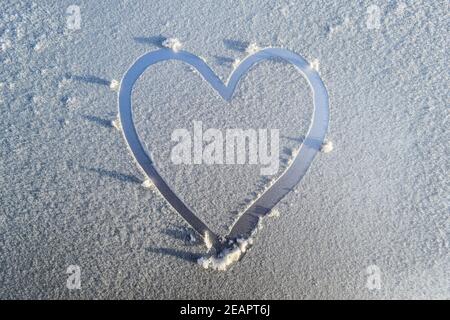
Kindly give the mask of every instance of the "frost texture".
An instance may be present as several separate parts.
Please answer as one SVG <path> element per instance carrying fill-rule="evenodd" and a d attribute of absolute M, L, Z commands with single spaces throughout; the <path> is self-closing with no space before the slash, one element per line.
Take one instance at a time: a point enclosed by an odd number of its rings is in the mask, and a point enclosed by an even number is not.
<path fill-rule="evenodd" d="M 448 254 L 449 250 L 448 187 L 447 143 L 448 49 L 448 4 L 443 1 L 320 1 L 312 5 L 302 1 L 258 5 L 258 1 L 249 0 L 230 11 L 230 3 L 217 2 L 209 7 L 197 0 L 176 7 L 166 2 L 135 0 L 124 6 L 113 6 L 108 1 L 93 1 L 81 6 L 81 30 L 66 29 L 66 5 L 52 5 L 45 1 L 0 1 L 0 116 L 1 122 L 0 183 L 2 206 L 0 211 L 1 299 L 67 299 L 75 296 L 53 275 L 65 273 L 68 248 L 76 248 L 74 263 L 81 263 L 81 281 L 87 264 L 101 270 L 101 281 L 94 281 L 75 294 L 78 298 L 196 299 L 265 298 L 302 297 L 307 291 L 309 299 L 373 299 L 449 299 Z M 232 59 L 218 64 L 213 57 L 245 57 L 247 41 L 285 47 L 306 57 L 319 58 L 323 80 L 330 92 L 332 142 L 339 148 L 316 159 L 304 179 L 280 205 L 281 218 L 263 231 L 270 242 L 262 242 L 236 266 L 232 281 L 218 281 L 217 272 L 186 263 L 184 251 L 196 253 L 199 249 L 168 237 L 164 231 L 184 224 L 162 198 L 145 194 L 148 190 L 108 171 L 127 174 L 136 168 L 120 134 L 102 119 L 114 120 L 117 103 L 109 82 L 122 76 L 136 58 L 161 46 L 161 35 L 173 33 L 181 40 L 189 39 L 189 52 L 207 57 L 211 68 L 224 80 L 229 76 Z M 141 135 L 149 122 L 148 138 L 166 126 L 189 129 L 192 122 L 176 116 L 183 109 L 194 120 L 219 119 L 207 128 L 277 128 L 287 120 L 288 110 L 311 110 L 310 92 L 293 67 L 292 77 L 280 78 L 289 67 L 275 62 L 259 63 L 240 84 L 230 109 L 199 76 L 192 80 L 181 63 L 163 63 L 149 68 L 132 95 L 136 103 L 136 120 L 142 121 Z M 232 168 L 223 171 L 195 169 L 187 182 L 199 181 L 198 185 L 181 189 L 180 194 L 200 212 L 228 213 L 254 189 L 244 188 L 253 172 Z M 382 291 L 367 290 L 365 269 L 370 262 L 381 267 Z M 372 4 L 380 6 L 380 29 L 367 29 L 366 22 L 372 18 L 365 9 Z M 163 133 L 148 151 L 165 157 L 170 135 Z M 307 270 L 307 279 L 300 284 L 289 275 L 294 270 Z M 152 279 L 151 291 L 134 285 L 144 279 Z M 232 220 L 225 214 L 212 225 L 226 232 L 221 223 Z M 213 204 L 214 198 L 225 199 L 222 190 L 228 190 L 232 205 L 224 201 Z M 167 181 L 177 185 L 181 167 Z M 282 93 L 285 86 L 294 91 L 291 98 Z M 34 51 L 39 42 L 44 41 L 44 51 Z M 209 187 L 224 184 L 230 189 Z M 193 284 L 192 279 L 201 279 L 201 285 Z M 279 70 L 279 78 L 268 70 Z M 199 192 L 210 188 L 208 195 Z"/>
<path fill-rule="evenodd" d="M 1 52 L 5 52 L 7 50 L 12 47 L 12 43 L 11 40 L 7 39 L 0 39 L 0 44 Z"/>

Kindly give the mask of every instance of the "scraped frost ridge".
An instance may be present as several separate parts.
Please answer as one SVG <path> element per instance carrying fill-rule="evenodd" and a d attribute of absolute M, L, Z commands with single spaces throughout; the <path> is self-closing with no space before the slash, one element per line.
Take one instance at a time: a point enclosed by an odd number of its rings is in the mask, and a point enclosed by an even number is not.
<path fill-rule="evenodd" d="M 238 58 L 236 58 L 233 62 L 232 66 L 234 70 L 235 69 L 236 69 L 240 63 L 242 61 Z"/>
<path fill-rule="evenodd" d="M 155 186 L 154 185 L 152 181 L 153 180 L 147 179 L 140 185 L 143 187 L 149 189 L 154 189 Z"/>
<path fill-rule="evenodd" d="M 238 261 L 241 257 L 253 244 L 254 240 L 253 240 L 257 232 L 263 229 L 263 222 L 264 217 L 260 216 L 256 227 L 248 238 L 238 238 L 234 241 L 230 240 L 228 247 L 224 249 L 216 255 L 202 257 L 197 260 L 197 263 L 206 269 L 210 268 L 217 271 L 225 271 L 234 263 Z M 269 181 L 263 190 L 257 194 L 257 198 L 258 198 L 277 181 L 274 179 Z M 278 209 L 272 209 L 270 213 L 266 216 L 272 218 L 276 218 L 280 216 L 280 213 Z M 204 240 L 206 247 L 207 245 L 208 250 L 212 248 L 212 244 L 210 241 L 208 233 L 205 233 Z M 294 158 L 298 153 L 298 149 L 294 148 L 291 152 L 291 158 Z"/>
<path fill-rule="evenodd" d="M 182 47 L 182 43 L 176 38 L 166 38 L 162 43 L 163 46 L 172 50 L 175 52 L 178 52 Z"/>
<path fill-rule="evenodd" d="M 227 271 L 228 267 L 239 260 L 242 254 L 246 252 L 253 243 L 252 238 L 244 239 L 238 238 L 230 247 L 225 249 L 216 256 L 204 257 L 199 258 L 197 261 L 199 265 L 206 269 L 210 268 L 214 270 L 221 271 Z"/>
<path fill-rule="evenodd" d="M 272 209 L 268 215 L 269 218 L 278 218 L 280 215 L 280 211 L 277 209 Z"/>
<path fill-rule="evenodd" d="M 120 131 L 122 130 L 121 123 L 119 118 L 117 118 L 111 121 L 111 126 L 115 128 Z"/>
<path fill-rule="evenodd" d="M 145 180 L 141 183 L 141 187 L 142 187 L 149 190 L 154 193 L 160 194 L 158 189 L 150 178 L 145 178 Z M 143 172 L 144 175 L 147 175 L 145 174 L 147 173 Z"/>
<path fill-rule="evenodd" d="M 295 158 L 298 154 L 299 153 L 299 149 L 297 148 L 293 148 L 291 151 L 291 153 L 288 159 L 287 160 L 287 164 L 290 165 L 292 164 Z"/>
<path fill-rule="evenodd" d="M 250 55 L 255 53 L 260 50 L 260 47 L 255 43 L 250 43 L 248 47 L 246 48 L 245 52 Z"/>
<path fill-rule="evenodd" d="M 319 71 L 319 66 L 320 64 L 318 59 L 314 59 L 310 64 L 310 67 L 316 71 Z"/>
<path fill-rule="evenodd" d="M 196 243 L 197 240 L 195 236 L 193 235 L 195 234 L 189 233 L 189 240 L 188 238 L 189 243 Z"/>
<path fill-rule="evenodd" d="M 332 141 L 326 140 L 325 140 L 321 147 L 321 150 L 320 151 L 324 153 L 328 153 L 332 151 L 333 149 L 333 145 Z"/>
<path fill-rule="evenodd" d="M 109 87 L 111 91 L 115 91 L 116 92 L 118 91 L 120 86 L 120 82 L 117 80 L 113 79 L 110 83 Z"/>
<path fill-rule="evenodd" d="M 211 240 L 208 232 L 205 232 L 204 237 L 204 242 L 208 250 L 210 250 L 213 246 L 213 244 Z"/>
<path fill-rule="evenodd" d="M 216 255 L 202 257 L 197 260 L 197 263 L 205 269 L 212 269 L 218 271 L 225 271 L 234 263 L 240 260 L 241 256 L 248 251 L 254 242 L 254 238 L 258 231 L 263 230 L 262 220 L 265 218 L 259 217 L 258 223 L 256 227 L 248 238 L 238 238 L 235 240 L 229 240 L 228 246 Z"/>

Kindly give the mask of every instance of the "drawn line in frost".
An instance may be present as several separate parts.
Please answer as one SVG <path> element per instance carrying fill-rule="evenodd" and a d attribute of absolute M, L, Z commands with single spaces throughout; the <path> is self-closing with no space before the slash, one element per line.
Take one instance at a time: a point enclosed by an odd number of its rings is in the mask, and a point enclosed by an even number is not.
<path fill-rule="evenodd" d="M 119 117 L 123 135 L 132 154 L 137 163 L 161 194 L 168 202 L 203 238 L 208 246 L 214 248 L 217 253 L 229 251 L 235 252 L 228 247 L 232 244 L 234 249 L 245 240 L 251 238 L 258 226 L 260 219 L 269 213 L 276 204 L 300 181 L 307 171 L 324 140 L 327 131 L 329 119 L 329 110 L 328 93 L 317 71 L 302 57 L 288 50 L 281 48 L 265 48 L 250 55 L 240 62 L 225 84 L 219 78 L 201 58 L 189 52 L 166 49 L 162 49 L 145 54 L 136 60 L 126 73 L 121 81 L 118 100 L 119 106 Z M 134 124 L 131 100 L 133 85 L 147 68 L 156 63 L 169 60 L 177 60 L 188 64 L 197 70 L 200 74 L 225 101 L 231 101 L 235 89 L 241 77 L 257 63 L 271 58 L 280 58 L 292 64 L 301 72 L 308 82 L 313 92 L 313 115 L 309 130 L 295 157 L 283 174 L 242 213 L 232 226 L 228 235 L 224 237 L 217 235 L 178 197 L 161 176 L 145 151 L 138 135 Z M 203 264 L 211 262 L 203 261 Z"/>

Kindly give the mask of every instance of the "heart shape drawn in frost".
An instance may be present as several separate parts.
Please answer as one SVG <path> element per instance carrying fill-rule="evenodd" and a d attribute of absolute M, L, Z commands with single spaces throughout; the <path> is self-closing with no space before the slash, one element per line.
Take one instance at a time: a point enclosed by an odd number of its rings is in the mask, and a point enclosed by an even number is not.
<path fill-rule="evenodd" d="M 329 110 L 328 93 L 319 75 L 304 58 L 288 50 L 281 48 L 265 48 L 245 58 L 232 73 L 225 85 L 202 59 L 195 55 L 185 51 L 175 51 L 168 49 L 162 49 L 147 53 L 137 59 L 125 74 L 120 84 L 119 97 L 119 116 L 124 137 L 133 156 L 138 165 L 168 202 L 203 238 L 207 238 L 213 247 L 219 252 L 224 249 L 229 240 L 233 241 L 239 238 L 248 239 L 257 228 L 260 218 L 268 214 L 277 203 L 302 179 L 322 144 L 327 131 L 329 118 Z M 218 236 L 177 196 L 158 172 L 144 149 L 136 130 L 133 120 L 131 99 L 133 86 L 137 80 L 148 67 L 159 62 L 169 60 L 177 60 L 185 62 L 197 70 L 201 75 L 221 97 L 227 101 L 231 100 L 235 89 L 240 79 L 252 66 L 261 61 L 272 58 L 280 58 L 294 65 L 303 75 L 307 80 L 312 90 L 314 110 L 309 130 L 300 147 L 296 156 L 283 174 L 242 213 L 232 226 L 229 233 L 226 237 Z"/>

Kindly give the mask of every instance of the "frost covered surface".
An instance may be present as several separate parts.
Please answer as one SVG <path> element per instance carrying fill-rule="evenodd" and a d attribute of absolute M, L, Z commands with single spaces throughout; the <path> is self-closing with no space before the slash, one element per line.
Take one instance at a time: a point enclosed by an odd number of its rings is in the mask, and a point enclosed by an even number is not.
<path fill-rule="evenodd" d="M 125 298 L 234 299 L 333 298 L 449 298 L 448 279 L 449 226 L 446 182 L 448 175 L 448 94 L 447 3 L 443 1 L 241 1 L 189 1 L 170 4 L 161 0 L 116 2 L 112 7 L 110 1 L 80 1 L 82 20 L 80 31 L 67 29 L 65 11 L 74 1 L 44 1 L 0 0 L 0 193 L 0 298 Z M 157 193 L 141 188 L 142 174 L 137 170 L 120 134 L 111 131 L 110 121 L 117 113 L 117 94 L 109 89 L 110 80 L 123 74 L 137 57 L 161 47 L 161 37 L 173 34 L 183 41 L 183 49 L 204 57 L 221 79 L 228 79 L 233 60 L 245 58 L 248 41 L 256 41 L 260 46 L 281 46 L 320 61 L 320 74 L 330 94 L 331 111 L 330 136 L 337 148 L 325 156 L 318 155 L 301 183 L 276 206 L 283 214 L 277 219 L 266 219 L 251 250 L 225 273 L 206 271 L 194 262 L 204 251 L 203 245 L 186 245 L 186 235 L 176 231 L 186 225 Z M 167 61 L 146 72 L 132 93 L 138 130 L 169 183 L 217 230 L 224 234 L 246 202 L 265 187 L 257 166 L 221 167 L 188 166 L 173 168 L 166 160 L 173 128 L 190 128 L 194 119 L 214 128 L 280 128 L 280 150 L 293 150 L 309 128 L 311 95 L 307 83 L 288 65 L 267 62 L 257 66 L 242 79 L 231 103 L 222 102 L 203 80 L 180 63 Z M 80 265 L 82 290 L 66 290 L 67 266 Z M 367 266 L 377 265 L 381 272 L 381 290 L 367 289 Z M 367 8 L 375 4 L 380 7 L 380 25 L 368 17 Z"/>

